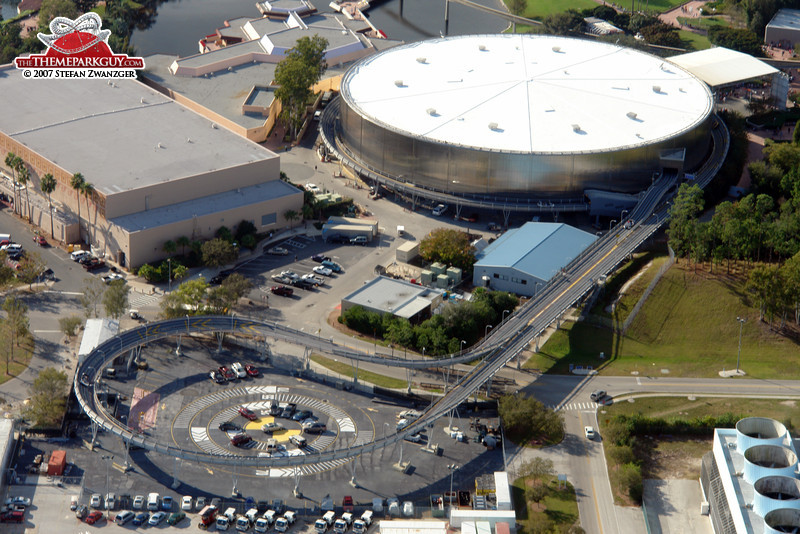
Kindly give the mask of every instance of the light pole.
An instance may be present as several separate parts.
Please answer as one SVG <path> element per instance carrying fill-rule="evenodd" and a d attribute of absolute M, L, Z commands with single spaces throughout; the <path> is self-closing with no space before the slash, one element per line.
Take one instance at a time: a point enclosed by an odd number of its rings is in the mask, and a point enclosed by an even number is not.
<path fill-rule="evenodd" d="M 628 212 L 628 210 L 622 210 L 621 213 L 620 217 L 620 221 L 624 220 L 625 216 Z"/>
<path fill-rule="evenodd" d="M 488 332 L 492 327 L 492 325 L 488 325 L 487 323 L 485 330 L 485 334 L 484 337 L 486 337 L 488 336 Z"/>
<path fill-rule="evenodd" d="M 736 316 L 738 317 L 736 318 L 740 325 L 739 341 L 738 348 L 737 360 L 736 373 L 738 376 L 739 371 L 741 351 L 741 347 L 742 335 L 743 324 L 746 322 L 746 318 Z"/>
<path fill-rule="evenodd" d="M 422 354 L 424 360 L 425 355 L 426 347 L 422 347 Z"/>
<path fill-rule="evenodd" d="M 450 484 L 449 499 L 451 504 L 452 504 L 453 486 L 453 477 L 454 473 L 459 467 L 458 465 L 454 464 L 448 464 L 447 467 L 450 472 Z"/>
<path fill-rule="evenodd" d="M 616 224 L 617 220 L 612 219 L 609 224 L 609 232 L 610 232 L 615 222 Z"/>
<path fill-rule="evenodd" d="M 510 314 L 510 310 L 503 310 L 502 314 L 502 318 L 501 323 L 505 321 L 505 314 L 508 313 Z"/>
<path fill-rule="evenodd" d="M 460 353 L 463 353 L 463 348 L 466 343 L 466 341 L 465 340 L 461 340 L 460 345 Z"/>
<path fill-rule="evenodd" d="M 169 258 L 167 259 L 168 263 L 168 292 L 171 292 L 171 258 Z"/>

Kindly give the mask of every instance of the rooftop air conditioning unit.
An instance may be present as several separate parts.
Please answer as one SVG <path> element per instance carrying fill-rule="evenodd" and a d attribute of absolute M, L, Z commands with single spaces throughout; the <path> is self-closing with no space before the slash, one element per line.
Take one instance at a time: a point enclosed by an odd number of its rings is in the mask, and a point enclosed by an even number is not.
<path fill-rule="evenodd" d="M 557 53 L 561 52 L 561 47 L 559 46 L 553 46 L 552 49 L 552 51 Z"/>
<path fill-rule="evenodd" d="M 654 85 L 652 88 L 654 92 L 659 93 L 661 92 L 661 87 L 657 85 Z"/>
<path fill-rule="evenodd" d="M 494 131 L 498 130 L 499 125 L 495 122 L 492 122 L 488 124 L 489 129 Z"/>
<path fill-rule="evenodd" d="M 434 108 L 427 108 L 426 112 L 431 116 L 436 116 L 436 109 Z"/>
<path fill-rule="evenodd" d="M 402 80 L 395 80 L 394 84 L 398 87 L 404 87 L 404 84 Z"/>
<path fill-rule="evenodd" d="M 479 50 L 482 51 L 486 51 L 487 49 L 485 45 L 481 44 L 480 46 L 479 44 Z"/>
<path fill-rule="evenodd" d="M 637 114 L 638 113 L 630 111 L 632 112 L 629 112 L 625 115 L 630 119 L 634 120 L 637 118 Z"/>
<path fill-rule="evenodd" d="M 572 124 L 571 126 L 574 132 L 576 132 L 576 133 L 581 131 L 581 128 L 579 124 Z"/>
<path fill-rule="evenodd" d="M 426 64 L 427 62 L 426 58 L 424 57 L 420 57 L 416 58 L 416 61 L 421 64 Z"/>

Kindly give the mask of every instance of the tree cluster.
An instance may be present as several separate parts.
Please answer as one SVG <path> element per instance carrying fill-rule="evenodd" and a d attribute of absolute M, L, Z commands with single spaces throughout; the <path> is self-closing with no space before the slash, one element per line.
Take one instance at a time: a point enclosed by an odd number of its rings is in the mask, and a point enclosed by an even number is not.
<path fill-rule="evenodd" d="M 457 230 L 446 228 L 439 228 L 434 230 L 420 242 L 419 251 L 421 257 L 428 262 L 439 262 L 462 269 L 464 277 L 471 276 L 473 266 L 476 260 L 474 247 L 472 247 L 468 233 Z"/>
<path fill-rule="evenodd" d="M 13 295 L 8 295 L 3 302 L 2 309 L 7 316 L 0 320 L 0 351 L 4 356 L 6 376 L 10 376 L 10 363 L 14 361 L 16 356 L 25 351 L 33 352 L 33 338 L 30 328 L 27 305 Z"/>
<path fill-rule="evenodd" d="M 102 303 L 108 316 L 117 320 L 125 314 L 129 306 L 129 296 L 130 288 L 125 280 L 115 280 L 107 285 L 101 280 L 97 278 L 89 278 L 84 281 L 81 293 L 80 300 L 84 310 L 85 318 L 99 317 L 99 307 Z M 75 329 L 81 323 L 75 324 L 71 318 L 64 318 L 65 323 L 60 321 L 60 327 L 66 335 L 71 336 Z"/>
<path fill-rule="evenodd" d="M 554 443 L 562 440 L 564 429 L 564 423 L 562 415 L 547 407 L 542 403 L 534 398 L 519 394 L 502 396 L 498 403 L 498 411 L 507 435 L 516 442 L 526 444 L 534 440 L 546 443 Z"/>
<path fill-rule="evenodd" d="M 36 427 L 50 427 L 58 425 L 65 414 L 68 391 L 68 378 L 65 373 L 53 368 L 46 368 L 40 372 L 34 380 L 29 389 L 31 401 L 25 412 L 25 416 L 31 419 Z"/>
<path fill-rule="evenodd" d="M 296 42 L 294 47 L 288 50 L 284 59 L 276 65 L 275 76 L 275 81 L 279 86 L 274 95 L 281 101 L 281 108 L 280 117 L 290 133 L 292 139 L 295 138 L 306 114 L 306 109 L 312 94 L 312 88 L 320 79 L 327 67 L 324 57 L 328 44 L 327 40 L 315 34 L 311 37 L 302 37 Z"/>
<path fill-rule="evenodd" d="M 415 325 L 405 319 L 366 310 L 360 306 L 354 306 L 343 313 L 338 321 L 356 331 L 385 340 L 397 346 L 424 353 L 433 356 L 441 356 L 457 352 L 462 348 L 462 339 L 469 347 L 483 336 L 487 325 L 494 326 L 515 309 L 519 302 L 515 296 L 505 292 L 491 292 L 479 287 L 474 293 L 472 301 L 447 304 L 442 313 Z"/>
<path fill-rule="evenodd" d="M 757 57 L 765 56 L 762 47 L 763 42 L 756 33 L 748 29 L 741 29 L 718 26 L 713 26 L 708 31 L 708 37 L 710 42 L 716 46 L 724 47 Z"/>
<path fill-rule="evenodd" d="M 165 318 L 175 318 L 190 315 L 219 315 L 228 313 L 233 306 L 253 287 L 251 282 L 238 273 L 234 273 L 225 279 L 218 287 L 210 288 L 209 284 L 202 278 L 184 282 L 176 289 L 167 295 L 161 302 L 162 314 Z"/>

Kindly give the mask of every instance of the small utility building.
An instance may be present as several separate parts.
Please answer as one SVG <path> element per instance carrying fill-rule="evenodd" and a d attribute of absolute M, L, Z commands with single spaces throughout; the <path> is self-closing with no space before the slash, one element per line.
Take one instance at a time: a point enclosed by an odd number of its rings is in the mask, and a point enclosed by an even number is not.
<path fill-rule="evenodd" d="M 380 313 L 388 313 L 394 316 L 404 318 L 414 323 L 420 322 L 430 317 L 433 309 L 437 308 L 443 301 L 443 291 L 414 284 L 405 281 L 379 276 L 342 299 L 341 306 L 342 313 L 355 306 L 360 306 L 369 311 Z"/>
<path fill-rule="evenodd" d="M 518 229 L 508 231 L 478 254 L 473 274 L 473 284 L 477 287 L 487 287 L 493 290 L 506 291 L 525 296 L 534 296 L 555 275 L 595 240 L 596 236 L 565 224 L 557 223 L 539 223 L 529 222 Z"/>

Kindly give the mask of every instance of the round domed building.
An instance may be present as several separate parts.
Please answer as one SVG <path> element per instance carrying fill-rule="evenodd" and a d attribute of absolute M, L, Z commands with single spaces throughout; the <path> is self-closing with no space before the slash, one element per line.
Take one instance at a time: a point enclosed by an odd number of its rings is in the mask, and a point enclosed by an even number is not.
<path fill-rule="evenodd" d="M 341 82 L 337 137 L 346 155 L 362 166 L 394 179 L 441 192 L 498 197 L 580 197 L 587 188 L 636 194 L 650 185 L 654 173 L 663 170 L 665 161 L 681 161 L 679 171 L 698 167 L 710 151 L 713 101 L 709 88 L 693 74 L 661 58 L 615 44 L 552 36 L 501 34 L 449 37 L 400 45 L 359 61 L 346 72 Z"/>

